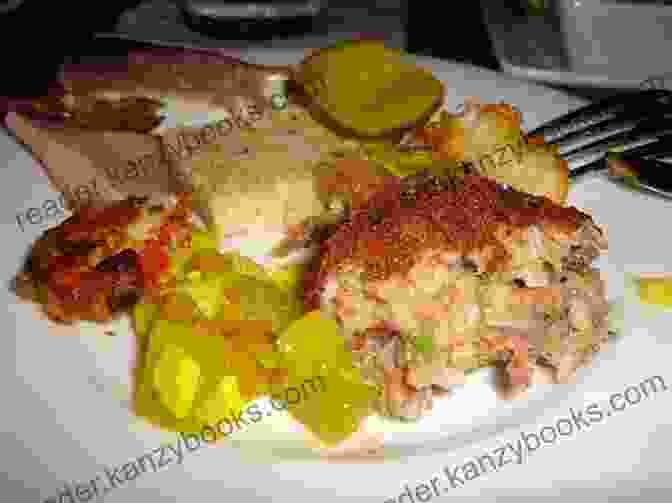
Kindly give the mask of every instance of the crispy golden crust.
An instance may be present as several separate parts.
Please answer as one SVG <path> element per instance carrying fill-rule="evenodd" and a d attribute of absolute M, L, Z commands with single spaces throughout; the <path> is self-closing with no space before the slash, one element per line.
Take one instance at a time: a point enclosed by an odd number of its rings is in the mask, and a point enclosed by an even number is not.
<path fill-rule="evenodd" d="M 34 243 L 23 271 L 18 274 L 14 283 L 15 292 L 20 297 L 43 304 L 46 314 L 54 321 L 70 323 L 77 320 L 108 321 L 115 313 L 130 307 L 152 283 L 160 269 L 145 270 L 144 266 L 148 264 L 155 268 L 168 252 L 170 240 L 182 245 L 190 239 L 191 199 L 190 194 L 178 194 L 174 206 L 167 207 L 152 205 L 148 199 L 131 198 L 107 205 L 85 207 L 57 226 L 48 230 Z M 141 231 L 142 237 L 128 231 L 132 226 L 143 223 L 143 216 L 151 211 L 160 218 L 154 223 L 150 220 L 146 230 Z M 152 255 L 142 259 L 149 246 Z"/>
<path fill-rule="evenodd" d="M 575 208 L 559 206 L 548 199 L 519 192 L 483 177 L 468 175 L 461 179 L 423 175 L 401 180 L 378 193 L 349 220 L 341 225 L 331 237 L 322 244 L 319 256 L 304 280 L 305 303 L 310 309 L 319 306 L 321 292 L 330 273 L 350 268 L 363 269 L 370 279 L 381 280 L 395 273 L 407 273 L 423 251 L 435 249 L 466 256 L 476 253 L 483 258 L 481 266 L 487 272 L 503 271 L 509 267 L 510 253 L 506 237 L 514 235 L 518 229 L 535 225 L 556 238 L 571 238 L 582 225 L 593 222 L 591 217 Z"/>
<path fill-rule="evenodd" d="M 559 203 L 564 203 L 567 199 L 569 191 L 569 169 L 567 161 L 562 161 L 559 166 L 558 174 L 557 195 L 555 201 Z"/>
<path fill-rule="evenodd" d="M 557 146 L 545 143 L 543 137 L 525 137 L 521 125 L 522 118 L 520 112 L 510 105 L 504 104 L 483 104 L 473 99 L 466 99 L 464 113 L 452 114 L 445 112 L 434 126 L 422 128 L 415 132 L 415 142 L 430 145 L 438 157 L 460 162 L 473 163 L 481 175 L 489 177 L 500 183 L 505 183 L 525 192 L 550 198 L 554 202 L 562 205 L 566 202 L 569 180 L 569 173 L 566 162 L 558 154 Z"/>

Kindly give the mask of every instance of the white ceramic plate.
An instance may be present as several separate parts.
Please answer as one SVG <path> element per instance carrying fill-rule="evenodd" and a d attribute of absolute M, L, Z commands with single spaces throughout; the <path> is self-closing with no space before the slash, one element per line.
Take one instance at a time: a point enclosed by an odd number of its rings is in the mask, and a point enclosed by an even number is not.
<path fill-rule="evenodd" d="M 580 373 L 575 384 L 532 389 L 528 400 L 510 403 L 497 399 L 485 373 L 473 377 L 473 384 L 440 405 L 434 415 L 413 426 L 372 420 L 370 429 L 384 442 L 382 458 L 367 462 L 326 462 L 306 443 L 304 435 L 277 412 L 233 435 L 220 444 L 188 451 L 177 435 L 155 430 L 129 412 L 127 404 L 134 345 L 129 329 L 116 337 L 104 337 L 88 324 L 78 332 L 54 329 L 35 317 L 33 306 L 17 303 L 6 287 L 0 295 L 7 310 L 1 315 L 4 332 L 0 339 L 0 379 L 4 393 L 0 424 L 3 453 L 0 463 L 2 502 L 45 501 L 50 502 L 105 501 L 203 501 L 288 499 L 334 501 L 346 497 L 368 501 L 396 499 L 408 484 L 411 489 L 437 475 L 446 462 L 459 463 L 519 438 L 522 430 L 533 431 L 567 413 L 569 406 L 581 407 L 659 374 L 672 385 L 672 374 L 665 376 L 672 350 L 664 329 L 670 318 L 654 313 L 642 319 L 637 309 L 628 308 L 625 321 L 628 333 L 612 345 L 593 366 Z M 631 457 L 613 457 L 605 450 L 594 457 L 602 465 L 582 468 L 567 459 L 579 459 L 596 450 L 584 451 L 569 439 L 557 443 L 555 460 L 540 454 L 536 467 L 529 461 L 523 470 L 509 469 L 510 476 L 491 473 L 453 488 L 449 479 L 437 481 L 456 496 L 496 489 L 500 495 L 549 489 L 552 482 L 572 488 L 598 482 L 605 469 L 632 477 L 639 473 L 665 472 L 665 467 L 645 464 L 651 458 L 641 458 L 638 466 L 632 452 L 664 453 L 656 446 L 669 439 L 661 428 L 668 422 L 662 412 L 671 402 L 662 393 L 625 412 L 598 428 L 620 436 L 618 449 Z M 571 189 L 571 203 L 592 213 L 597 223 L 606 229 L 611 249 L 600 265 L 608 281 L 609 298 L 618 302 L 626 295 L 625 272 L 672 272 L 671 241 L 666 222 L 672 213 L 671 203 L 629 192 L 601 179 L 590 179 Z M 13 277 L 33 240 L 59 218 L 19 227 L 16 216 L 57 197 L 40 168 L 27 153 L 6 135 L 0 136 L 0 152 L 3 167 L 0 191 L 2 258 L 0 270 L 6 283 Z M 581 103 L 553 90 L 512 80 L 484 70 L 424 58 L 419 61 L 446 82 L 448 107 L 456 108 L 466 96 L 477 96 L 486 101 L 504 101 L 520 107 L 528 129 Z M 241 57 L 261 63 L 287 64 L 301 60 L 302 52 L 240 52 Z M 593 443 L 603 441 L 599 435 L 575 432 L 574 436 L 592 436 Z M 180 463 L 168 446 L 183 450 Z"/>

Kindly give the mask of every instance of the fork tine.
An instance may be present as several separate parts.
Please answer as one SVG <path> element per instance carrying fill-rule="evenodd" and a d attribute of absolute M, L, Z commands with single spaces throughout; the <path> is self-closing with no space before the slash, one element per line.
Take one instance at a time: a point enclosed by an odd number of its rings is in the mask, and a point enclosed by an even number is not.
<path fill-rule="evenodd" d="M 562 156 L 568 163 L 570 172 L 572 177 L 597 169 L 601 169 L 600 161 L 612 150 L 628 153 L 633 157 L 642 156 L 642 152 L 660 150 L 661 152 L 669 149 L 668 141 L 672 135 L 672 118 L 645 121 L 632 129 L 606 138 L 589 146 L 573 152 L 567 155 Z M 660 138 L 665 138 L 665 144 L 654 148 L 653 144 L 658 143 Z"/>
<path fill-rule="evenodd" d="M 604 123 L 570 135 L 553 143 L 558 146 L 558 153 L 562 156 L 568 156 L 579 151 L 584 150 L 594 145 L 602 143 L 607 141 L 611 138 L 616 138 L 623 134 L 633 130 L 647 118 L 629 120 Z"/>
<path fill-rule="evenodd" d="M 609 149 L 604 152 L 599 151 L 576 154 L 568 160 L 570 178 L 577 178 L 588 173 L 606 169 L 607 165 L 604 161 L 612 153 L 618 153 L 620 159 L 626 162 L 640 163 L 644 161 L 658 161 L 659 158 L 672 156 L 672 135 L 668 134 L 657 138 L 644 138 L 640 140 L 634 140 L 630 143 Z"/>
<path fill-rule="evenodd" d="M 617 179 L 624 177 L 619 172 L 619 165 L 626 166 L 628 170 L 635 175 L 635 179 L 637 183 L 647 188 L 665 192 L 669 195 L 672 191 L 672 164 L 667 163 L 652 159 L 625 159 L 620 156 L 608 156 L 605 163 L 608 167 L 608 173 L 610 177 Z"/>
<path fill-rule="evenodd" d="M 642 91 L 620 94 L 580 108 L 546 123 L 528 132 L 527 136 L 542 136 L 547 143 L 556 143 L 567 137 L 590 129 L 598 125 L 628 117 L 632 119 L 642 115 L 653 115 L 663 107 L 672 104 L 672 91 L 656 89 Z"/>
<path fill-rule="evenodd" d="M 654 141 L 629 148 L 618 149 L 624 159 L 637 158 L 662 158 L 672 156 L 672 134 L 663 134 Z"/>
<path fill-rule="evenodd" d="M 642 110 L 635 115 L 632 112 L 623 117 L 618 117 L 614 119 L 568 135 L 554 142 L 558 146 L 560 155 L 567 155 L 590 146 L 628 132 L 636 130 L 639 127 L 645 127 L 648 123 L 672 117 L 672 107 L 660 107 L 656 110 Z"/>
<path fill-rule="evenodd" d="M 569 179 L 576 179 L 590 173 L 606 170 L 607 166 L 605 162 L 606 155 L 590 158 L 585 158 L 585 162 L 576 161 L 570 164 L 569 171 Z"/>

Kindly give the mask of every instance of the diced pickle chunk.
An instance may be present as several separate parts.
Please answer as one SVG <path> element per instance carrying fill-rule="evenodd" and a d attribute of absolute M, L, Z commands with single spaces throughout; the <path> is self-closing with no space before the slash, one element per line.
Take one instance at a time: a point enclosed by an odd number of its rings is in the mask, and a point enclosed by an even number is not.
<path fill-rule="evenodd" d="M 176 418 L 183 419 L 189 412 L 198 389 L 200 376 L 200 366 L 179 346 L 172 344 L 167 344 L 164 348 L 154 369 L 153 376 L 153 383 L 164 406 L 170 410 Z"/>
<path fill-rule="evenodd" d="M 237 412 L 244 406 L 245 402 L 241 395 L 238 385 L 238 379 L 234 376 L 223 376 L 214 391 L 206 397 L 202 404 L 198 407 L 195 413 L 196 417 L 205 424 L 212 425 L 216 425 L 222 418 L 229 417 L 232 411 Z"/>
<path fill-rule="evenodd" d="M 302 391 L 300 399 L 288 404 L 289 413 L 307 427 L 325 444 L 333 445 L 347 438 L 358 429 L 363 419 L 370 414 L 373 401 L 376 396 L 376 389 L 364 383 L 361 373 L 353 364 L 352 355 L 347 351 L 337 323 L 332 319 L 323 317 L 319 311 L 313 311 L 291 324 L 278 340 L 278 346 L 287 366 L 289 387 Z"/>
<path fill-rule="evenodd" d="M 661 277 L 654 277 L 638 278 L 638 291 L 640 300 L 644 302 L 668 307 L 672 306 L 672 276 L 665 276 Z"/>

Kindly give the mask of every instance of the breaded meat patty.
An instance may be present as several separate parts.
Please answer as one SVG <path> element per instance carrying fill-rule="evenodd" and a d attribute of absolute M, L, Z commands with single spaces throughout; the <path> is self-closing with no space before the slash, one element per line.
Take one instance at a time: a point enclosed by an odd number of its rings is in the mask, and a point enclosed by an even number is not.
<path fill-rule="evenodd" d="M 474 174 L 458 178 L 418 175 L 400 180 L 377 193 L 321 244 L 320 253 L 303 281 L 306 308 L 320 310 L 339 321 L 348 344 L 367 380 L 381 390 L 380 412 L 404 418 L 417 418 L 431 409 L 433 395 L 463 382 L 465 370 L 501 364 L 510 386 L 528 387 L 534 367 L 540 363 L 554 367 L 558 377 L 569 373 L 586 361 L 607 340 L 607 305 L 603 280 L 591 264 L 607 246 L 605 238 L 590 216 L 572 207 L 560 206 L 543 197 L 528 195 Z"/>

